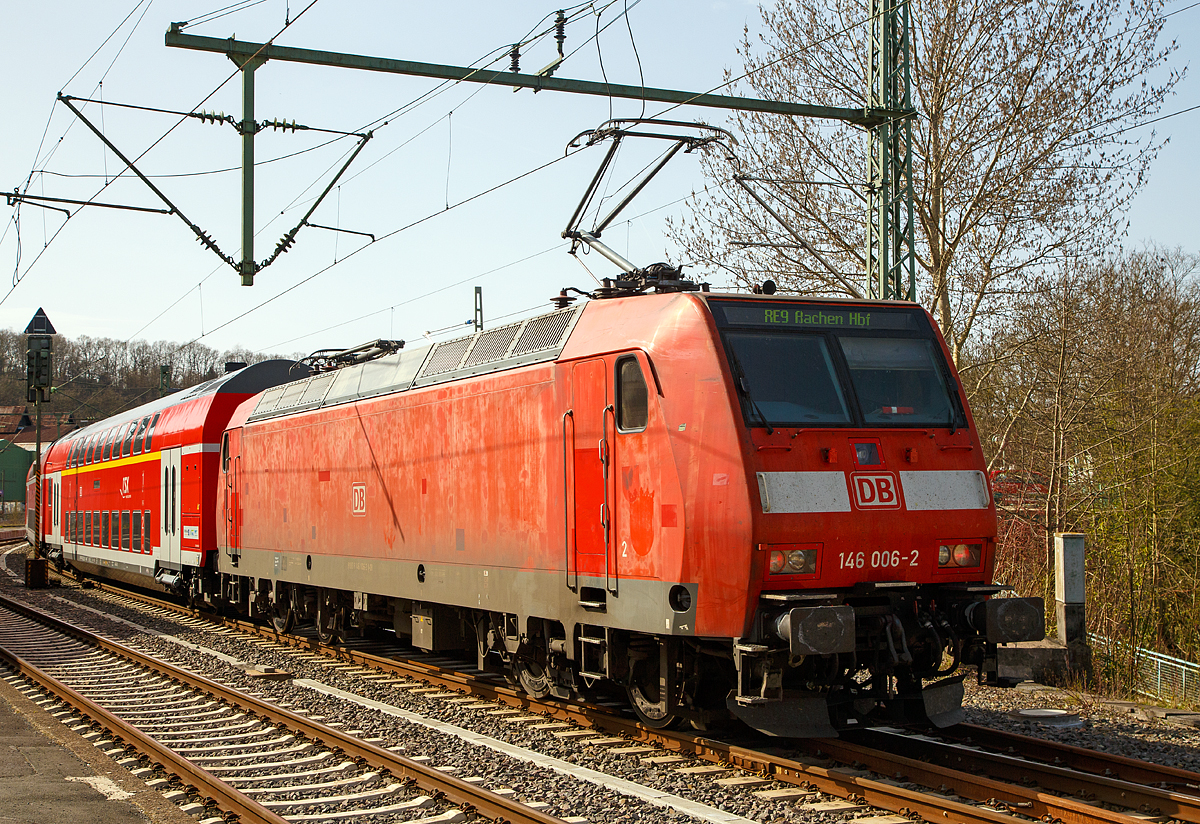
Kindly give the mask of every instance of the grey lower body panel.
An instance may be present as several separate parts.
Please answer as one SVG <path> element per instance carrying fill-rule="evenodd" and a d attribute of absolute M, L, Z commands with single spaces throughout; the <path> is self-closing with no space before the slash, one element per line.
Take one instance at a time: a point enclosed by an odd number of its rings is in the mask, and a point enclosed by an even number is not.
<path fill-rule="evenodd" d="M 106 559 L 92 558 L 82 554 L 72 554 L 64 559 L 69 566 L 89 575 L 161 592 L 170 592 L 154 578 L 154 567 L 110 561 Z"/>
<path fill-rule="evenodd" d="M 219 554 L 218 572 L 257 578 L 486 611 L 556 619 L 565 625 L 582 624 L 663 635 L 695 636 L 696 585 L 665 581 L 578 576 L 578 586 L 568 587 L 564 571 L 516 569 L 391 559 L 361 558 L 243 549 L 235 567 L 225 551 Z M 689 610 L 680 613 L 671 608 L 668 595 L 674 586 L 684 586 L 691 594 Z M 602 607 L 583 605 L 595 603 L 602 597 Z"/>

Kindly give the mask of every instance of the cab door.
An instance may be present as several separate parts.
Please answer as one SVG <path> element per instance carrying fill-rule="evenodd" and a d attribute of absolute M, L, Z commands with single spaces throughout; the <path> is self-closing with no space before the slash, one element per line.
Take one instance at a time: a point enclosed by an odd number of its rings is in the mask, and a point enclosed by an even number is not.
<path fill-rule="evenodd" d="M 160 480 L 161 490 L 158 504 L 161 509 L 160 526 L 160 554 L 157 561 L 179 568 L 181 563 L 180 552 L 181 517 L 182 513 L 181 489 L 182 479 L 182 449 L 178 448 L 162 449 L 160 465 Z"/>
<path fill-rule="evenodd" d="M 235 566 L 240 555 L 242 516 L 241 496 L 238 491 L 239 487 L 241 468 L 240 443 L 241 428 L 226 432 L 222 443 L 222 472 L 224 480 L 223 497 L 223 510 L 225 522 L 225 549 Z"/>
<path fill-rule="evenodd" d="M 573 482 L 571 491 L 573 519 L 568 556 L 568 581 L 579 585 L 580 600 L 590 605 L 606 600 L 602 593 L 616 591 L 616 572 L 612 556 L 612 508 L 610 475 L 613 425 L 609 371 L 603 358 L 575 364 L 572 371 L 571 443 Z"/>

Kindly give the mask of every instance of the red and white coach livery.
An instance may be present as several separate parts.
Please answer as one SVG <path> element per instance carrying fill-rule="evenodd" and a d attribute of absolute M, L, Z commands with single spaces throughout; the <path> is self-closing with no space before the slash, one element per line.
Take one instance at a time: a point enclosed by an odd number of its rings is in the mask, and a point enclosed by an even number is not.
<path fill-rule="evenodd" d="M 200 572 L 210 561 L 217 542 L 213 532 L 220 439 L 231 414 L 242 401 L 268 387 L 308 374 L 308 368 L 294 362 L 274 360 L 255 364 L 76 431 L 53 443 L 42 456 L 41 534 L 43 545 L 50 559 L 107 578 L 185 593 L 200 582 Z M 33 510 L 33 491 L 30 487 L 28 505 Z"/>

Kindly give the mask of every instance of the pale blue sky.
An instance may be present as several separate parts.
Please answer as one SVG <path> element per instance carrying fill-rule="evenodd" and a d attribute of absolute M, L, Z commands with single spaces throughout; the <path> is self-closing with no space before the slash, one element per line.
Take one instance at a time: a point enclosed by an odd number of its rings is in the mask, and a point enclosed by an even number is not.
<path fill-rule="evenodd" d="M 442 215 L 448 201 L 451 205 L 562 156 L 567 140 L 609 117 L 608 100 L 461 84 L 376 129 L 376 135 L 311 221 L 389 237 L 350 257 L 363 238 L 306 228 L 294 247 L 247 288 L 174 217 L 90 209 L 75 215 L 47 249 L 43 244 L 64 224 L 61 213 L 26 206 L 21 209 L 21 282 L 0 305 L 0 326 L 21 329 L 42 305 L 62 334 L 186 341 L 197 337 L 218 350 L 238 345 L 275 352 L 309 351 L 390 336 L 410 340 L 471 318 L 474 285 L 483 286 L 488 325 L 545 310 L 560 287 L 594 283 L 558 237 L 605 150 L 595 147 Z M 220 55 L 165 48 L 162 38 L 170 21 L 194 20 L 225 3 L 161 0 L 139 5 L 132 18 L 104 47 L 100 46 L 138 1 L 4 3 L 1 13 L 7 37 L 7 77 L 0 90 L 6 126 L 0 133 L 0 189 L 22 187 L 33 165 L 55 173 L 35 177 L 32 193 L 85 200 L 122 165 L 55 97 L 56 92 L 174 110 L 190 110 L 232 74 L 234 66 Z M 379 0 L 321 0 L 277 39 L 283 45 L 463 65 L 516 40 L 558 7 L 527 2 L 414 3 Z M 740 65 L 735 50 L 744 26 L 758 27 L 758 7 L 750 2 L 631 1 L 630 18 L 646 85 L 702 91 L 719 86 L 724 69 Z M 336 130 L 357 130 L 435 88 L 432 80 L 270 62 L 257 73 L 257 119 L 278 118 Z M 1199 109 L 1155 125 L 1170 140 L 1132 212 L 1129 245 L 1152 240 L 1198 252 L 1196 211 Z M 259 169 L 256 258 L 262 260 L 304 211 L 352 144 L 345 140 Z M 605 239 L 640 265 L 669 254 L 661 221 L 685 208 L 678 201 L 704 182 L 695 158 L 682 156 L 628 208 L 632 221 L 612 227 Z M 154 179 L 173 201 L 235 258 L 239 255 L 240 177 L 234 172 Z M 188 120 L 162 139 L 139 165 L 152 176 L 235 168 L 240 160 L 239 140 L 232 128 Z M 187 29 L 189 33 L 260 41 L 276 33 L 309 0 L 266 0 L 250 9 Z M 166 133 L 177 117 L 92 105 L 85 111 L 123 151 L 135 157 Z M 638 66 L 621 19 L 601 34 L 605 70 L 611 82 L 639 84 Z M 1174 62 L 1184 66 L 1197 51 L 1200 11 L 1187 0 L 1171 4 L 1167 32 L 1182 44 Z M 256 140 L 259 161 L 319 145 L 325 137 L 265 132 Z M 95 199 L 157 207 L 153 196 L 140 182 L 121 180 Z M 594 42 L 567 61 L 559 76 L 601 80 Z M 663 147 L 656 145 L 623 149 L 617 178 L 630 178 Z M 235 77 L 201 108 L 240 115 L 240 87 Z M 0 264 L 11 275 L 17 258 L 17 235 L 6 210 Z M 1197 78 L 1188 77 L 1163 113 L 1200 105 Z M 594 16 L 568 27 L 568 53 L 595 32 Z M 537 70 L 551 59 L 554 44 L 548 40 L 523 59 L 523 71 Z M 721 123 L 721 112 L 690 108 L 670 116 Z M 616 271 L 594 254 L 585 263 L 599 277 Z M 640 103 L 614 103 L 616 115 L 638 115 Z M 625 5 L 619 0 L 600 19 L 604 25 Z"/>

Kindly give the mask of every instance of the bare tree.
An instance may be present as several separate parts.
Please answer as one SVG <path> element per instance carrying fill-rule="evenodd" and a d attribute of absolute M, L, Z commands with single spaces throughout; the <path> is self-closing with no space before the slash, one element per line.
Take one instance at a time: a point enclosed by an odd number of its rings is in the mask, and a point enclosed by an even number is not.
<path fill-rule="evenodd" d="M 1001 502 L 999 574 L 1026 592 L 1049 591 L 1049 549 L 1056 531 L 1087 532 L 1089 625 L 1094 632 L 1127 644 L 1126 651 L 1146 646 L 1177 655 L 1200 655 L 1200 557 L 1196 544 L 1200 529 L 1200 268 L 1200 256 L 1152 247 L 1108 262 L 1087 262 L 1064 267 L 1010 311 L 1009 324 L 985 345 L 969 352 L 972 406 L 991 465 L 1039 475 L 1023 498 Z M 1122 683 L 1132 683 L 1134 656 L 1120 654 L 1113 675 Z"/>
<path fill-rule="evenodd" d="M 1174 46 L 1159 47 L 1162 0 L 1097 0 L 1089 5 L 1068 0 L 917 0 L 912 4 L 914 104 L 919 115 L 913 130 L 913 174 L 920 295 L 937 318 L 957 361 L 980 324 L 1015 294 L 1026 292 L 1032 271 L 1073 252 L 1094 250 L 1119 234 L 1122 212 L 1141 185 L 1160 144 L 1149 130 L 1130 133 L 1127 129 L 1151 119 L 1182 75 L 1165 66 Z M 763 184 L 774 207 L 845 276 L 860 281 L 865 270 L 865 135 L 854 127 L 741 112 L 734 119 L 742 168 L 777 182 Z M 766 97 L 830 105 L 863 105 L 866 71 L 866 4 L 859 0 L 780 0 L 762 13 L 767 33 L 755 44 L 747 36 L 740 50 L 748 74 L 734 84 Z M 691 217 L 672 225 L 673 236 L 694 262 L 748 286 L 769 275 L 787 289 L 824 294 L 845 292 L 837 278 L 805 253 L 744 191 L 730 183 L 731 166 L 715 153 L 704 160 L 706 173 L 714 182 L 709 195 L 700 197 Z"/>

